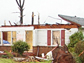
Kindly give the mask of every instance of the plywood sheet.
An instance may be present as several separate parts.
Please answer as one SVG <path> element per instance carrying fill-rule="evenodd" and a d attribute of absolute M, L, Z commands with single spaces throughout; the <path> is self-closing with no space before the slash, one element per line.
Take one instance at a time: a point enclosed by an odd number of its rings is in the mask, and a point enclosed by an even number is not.
<path fill-rule="evenodd" d="M 13 43 L 16 41 L 16 31 L 13 31 L 12 34 L 13 41 L 12 39 Z"/>
<path fill-rule="evenodd" d="M 7 41 L 11 43 L 11 31 L 8 31 L 7 34 Z"/>
<path fill-rule="evenodd" d="M 32 44 L 33 40 L 33 32 L 31 31 L 26 31 L 26 41 L 30 46 L 30 50 L 34 49 L 33 48 L 32 45 L 33 47 L 33 42 Z"/>

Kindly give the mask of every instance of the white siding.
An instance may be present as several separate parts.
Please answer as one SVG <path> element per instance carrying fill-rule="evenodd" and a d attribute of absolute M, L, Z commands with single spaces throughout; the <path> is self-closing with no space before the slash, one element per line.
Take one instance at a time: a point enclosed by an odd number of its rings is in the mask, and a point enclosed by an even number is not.
<path fill-rule="evenodd" d="M 78 28 L 72 28 L 69 30 L 65 30 L 65 43 L 67 46 L 70 42 L 69 37 L 73 34 L 78 31 Z"/>
<path fill-rule="evenodd" d="M 47 45 L 47 30 L 37 30 L 37 45 L 43 46 Z"/>

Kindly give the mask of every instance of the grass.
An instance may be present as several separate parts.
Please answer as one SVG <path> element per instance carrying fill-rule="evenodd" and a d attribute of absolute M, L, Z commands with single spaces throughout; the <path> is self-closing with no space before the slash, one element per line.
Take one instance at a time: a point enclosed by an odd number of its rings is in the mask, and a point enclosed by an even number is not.
<path fill-rule="evenodd" d="M 0 58 L 0 63 L 51 63 L 51 61 L 47 61 L 41 62 L 16 62 L 12 60 L 14 59 L 10 59 Z"/>

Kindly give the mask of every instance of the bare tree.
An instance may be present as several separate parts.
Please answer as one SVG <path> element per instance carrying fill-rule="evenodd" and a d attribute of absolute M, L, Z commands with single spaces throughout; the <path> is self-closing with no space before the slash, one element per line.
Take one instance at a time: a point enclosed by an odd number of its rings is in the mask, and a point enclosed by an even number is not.
<path fill-rule="evenodd" d="M 25 0 L 23 0 L 23 3 L 22 0 L 16 0 L 17 5 L 19 6 L 20 14 L 20 24 L 23 24 L 23 11 L 24 9 L 23 8 Z"/>

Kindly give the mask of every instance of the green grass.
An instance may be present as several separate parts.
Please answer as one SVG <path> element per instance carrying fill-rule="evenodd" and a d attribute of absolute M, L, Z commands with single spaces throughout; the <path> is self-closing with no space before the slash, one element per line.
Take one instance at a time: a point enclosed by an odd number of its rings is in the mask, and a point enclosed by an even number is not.
<path fill-rule="evenodd" d="M 16 63 L 11 59 L 10 59 L 0 58 L 0 63 Z"/>
<path fill-rule="evenodd" d="M 41 62 L 16 62 L 11 59 L 0 58 L 0 63 L 51 63 L 51 61 L 47 61 Z"/>

